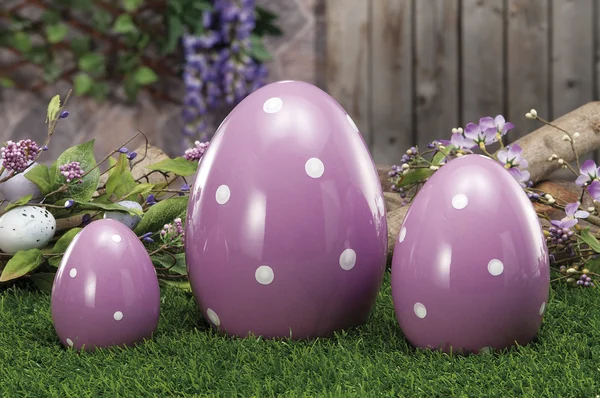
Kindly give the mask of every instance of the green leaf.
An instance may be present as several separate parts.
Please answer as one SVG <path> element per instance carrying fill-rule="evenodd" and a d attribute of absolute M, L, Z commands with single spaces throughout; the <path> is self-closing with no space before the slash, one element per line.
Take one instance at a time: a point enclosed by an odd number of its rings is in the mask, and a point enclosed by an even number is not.
<path fill-rule="evenodd" d="M 95 82 L 94 82 L 90 91 L 90 94 L 99 102 L 103 101 L 105 99 L 109 92 L 109 87 L 107 83 L 102 81 L 97 81 Z"/>
<path fill-rule="evenodd" d="M 98 53 L 90 52 L 81 56 L 78 60 L 78 66 L 82 71 L 94 74 L 99 74 L 103 73 L 105 65 L 105 56 Z"/>
<path fill-rule="evenodd" d="M 184 281 L 166 280 L 160 279 L 158 282 L 164 286 L 171 286 L 182 290 L 185 291 L 191 292 L 191 286 L 189 281 Z"/>
<path fill-rule="evenodd" d="M 129 213 L 129 214 L 141 216 L 143 215 L 143 211 L 127 208 L 117 203 L 109 202 L 95 200 L 91 202 L 82 202 L 76 201 L 77 205 L 77 209 L 82 210 L 92 210 L 115 211 L 120 211 Z"/>
<path fill-rule="evenodd" d="M 146 48 L 150 42 L 151 36 L 145 33 L 144 33 L 142 34 L 141 34 L 135 46 L 138 50 L 142 50 Z"/>
<path fill-rule="evenodd" d="M 11 202 L 5 207 L 4 212 L 6 212 L 14 208 L 25 205 L 26 204 L 32 199 L 32 194 L 30 194 L 23 197 L 19 198 L 13 202 Z"/>
<path fill-rule="evenodd" d="M 61 106 L 60 97 L 59 95 L 55 95 L 51 100 L 48 106 L 47 111 L 47 116 L 46 123 L 49 121 L 54 121 L 57 117 Z"/>
<path fill-rule="evenodd" d="M 127 96 L 130 101 L 135 101 L 138 92 L 140 87 L 133 77 L 134 76 L 130 74 L 125 77 L 124 84 L 124 89 Z"/>
<path fill-rule="evenodd" d="M 46 10 L 42 15 L 41 19 L 45 24 L 49 25 L 53 25 L 58 24 L 61 20 L 61 16 L 58 10 Z"/>
<path fill-rule="evenodd" d="M 190 161 L 182 157 L 177 157 L 173 159 L 165 159 L 159 162 L 145 166 L 146 169 L 151 170 L 156 170 L 161 171 L 167 173 L 173 173 L 179 176 L 187 177 L 193 175 L 197 170 L 198 166 L 198 162 Z"/>
<path fill-rule="evenodd" d="M 50 253 L 64 253 L 67 249 L 69 245 L 77 234 L 83 229 L 81 228 L 72 228 L 65 233 L 60 237 L 52 248 Z M 63 256 L 53 256 L 48 259 L 49 264 L 55 267 L 59 266 Z"/>
<path fill-rule="evenodd" d="M 58 23 L 46 26 L 46 36 L 49 43 L 58 43 L 62 41 L 66 36 L 69 30 L 67 25 L 63 23 Z"/>
<path fill-rule="evenodd" d="M 91 47 L 91 38 L 88 36 L 79 36 L 72 39 L 70 43 L 71 48 L 76 55 L 80 58 L 84 54 L 90 51 Z"/>
<path fill-rule="evenodd" d="M 52 191 L 53 187 L 53 183 L 47 166 L 42 164 L 38 164 L 27 172 L 24 176 L 30 181 L 36 185 L 40 190 L 40 192 L 44 195 Z"/>
<path fill-rule="evenodd" d="M 154 264 L 159 267 L 165 268 L 169 268 L 170 272 L 181 275 L 187 275 L 187 268 L 185 258 L 185 253 L 178 253 L 171 255 L 164 253 L 159 253 L 151 256 L 151 258 Z"/>
<path fill-rule="evenodd" d="M 436 166 L 440 166 L 441 162 L 446 158 L 455 147 L 453 145 L 449 145 L 444 148 L 444 149 L 437 152 L 432 159 L 432 165 Z"/>
<path fill-rule="evenodd" d="M 144 0 L 123 0 L 123 7 L 126 11 L 131 12 L 136 10 L 136 9 L 140 7 Z"/>
<path fill-rule="evenodd" d="M 183 218 L 187 208 L 188 200 L 188 196 L 179 196 L 175 197 L 172 197 L 159 202 L 149 208 L 138 225 L 135 230 L 136 234 L 141 235 L 148 232 L 158 232 L 165 224 L 173 222 L 174 219 L 179 217 Z"/>
<path fill-rule="evenodd" d="M 0 276 L 0 282 L 4 282 L 16 279 L 25 275 L 34 270 L 42 264 L 43 260 L 42 252 L 38 249 L 30 249 L 28 250 L 21 250 L 14 254 L 12 258 L 7 263 Z"/>
<path fill-rule="evenodd" d="M 33 46 L 29 52 L 24 56 L 33 63 L 40 65 L 45 65 L 46 62 L 51 62 L 51 60 L 48 48 L 41 46 Z"/>
<path fill-rule="evenodd" d="M 22 52 L 26 53 L 30 51 L 32 47 L 32 45 L 30 37 L 27 33 L 23 32 L 14 32 L 12 39 L 12 46 L 16 49 Z"/>
<path fill-rule="evenodd" d="M 251 35 L 250 38 L 251 43 L 251 47 L 250 56 L 257 60 L 257 61 L 262 62 L 268 61 L 272 59 L 263 42 L 262 38 L 256 35 Z"/>
<path fill-rule="evenodd" d="M 429 177 L 435 172 L 427 168 L 421 168 L 412 170 L 407 174 L 402 176 L 398 184 L 395 184 L 399 187 L 402 187 L 410 185 L 420 181 L 424 181 L 425 179 Z"/>
<path fill-rule="evenodd" d="M 591 259 L 584 263 L 584 268 L 586 268 L 591 272 L 596 273 L 600 273 L 600 256 L 596 258 L 591 258 Z"/>
<path fill-rule="evenodd" d="M 150 192 L 155 186 L 154 184 L 147 183 L 143 183 L 141 184 L 137 184 L 137 186 L 130 192 L 124 197 L 119 198 L 122 199 L 126 199 L 132 197 L 130 196 L 139 195 L 144 195 Z"/>
<path fill-rule="evenodd" d="M 581 239 L 594 251 L 597 253 L 600 253 L 600 243 L 589 231 L 589 227 L 580 232 Z"/>
<path fill-rule="evenodd" d="M 80 202 L 86 202 L 90 200 L 96 191 L 100 177 L 100 172 L 96 166 L 96 161 L 94 155 L 94 139 L 85 143 L 74 146 L 63 152 L 57 159 L 57 164 L 61 165 L 76 161 L 80 162 L 80 166 L 84 172 L 92 171 L 83 178 L 82 183 L 72 183 L 64 194 L 65 197 L 68 197 Z M 62 182 L 64 178 L 56 167 L 54 176 L 51 175 L 54 182 Z"/>
<path fill-rule="evenodd" d="M 45 64 L 44 67 L 44 73 L 43 77 L 45 82 L 50 83 L 55 82 L 60 76 L 62 72 L 62 70 L 58 64 L 53 61 L 50 62 Z"/>
<path fill-rule="evenodd" d="M 156 74 L 150 67 L 142 66 L 134 71 L 133 77 L 137 84 L 142 85 L 147 85 L 155 82 L 158 80 L 158 76 Z"/>
<path fill-rule="evenodd" d="M 35 273 L 30 276 L 31 280 L 40 291 L 47 293 L 51 293 L 53 284 L 56 274 L 54 273 Z"/>
<path fill-rule="evenodd" d="M 78 73 L 74 78 L 74 90 L 76 95 L 81 95 L 85 94 L 90 91 L 94 83 L 93 79 L 89 75 L 85 73 Z"/>
<path fill-rule="evenodd" d="M 96 8 L 93 13 L 92 19 L 97 30 L 103 33 L 107 32 L 108 29 L 112 20 L 112 17 L 110 13 L 104 10 Z"/>
<path fill-rule="evenodd" d="M 137 28 L 130 14 L 122 14 L 117 17 L 112 27 L 113 32 L 123 34 L 137 31 Z"/>
<path fill-rule="evenodd" d="M 0 77 L 0 87 L 7 88 L 11 88 L 15 87 L 15 82 L 9 78 L 5 77 Z"/>
<path fill-rule="evenodd" d="M 162 48 L 163 54 L 167 54 L 171 53 L 176 50 L 180 39 L 183 35 L 185 31 L 184 25 L 179 17 L 175 15 L 168 15 L 167 20 L 167 26 L 166 39 Z M 178 3 L 172 1 L 169 3 Z"/>
<path fill-rule="evenodd" d="M 132 191 L 137 185 L 133 176 L 129 168 L 129 161 L 125 154 L 120 154 L 116 164 L 109 172 L 109 176 L 106 183 L 105 193 L 109 195 L 114 195 L 118 198 L 124 197 Z"/>

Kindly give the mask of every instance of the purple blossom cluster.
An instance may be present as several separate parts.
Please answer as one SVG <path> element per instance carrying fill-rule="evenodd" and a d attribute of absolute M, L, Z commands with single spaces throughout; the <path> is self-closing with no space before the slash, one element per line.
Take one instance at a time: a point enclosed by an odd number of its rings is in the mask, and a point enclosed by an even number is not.
<path fill-rule="evenodd" d="M 163 228 L 160 232 L 161 239 L 166 243 L 172 245 L 179 245 L 183 246 L 185 242 L 185 234 L 184 229 L 181 218 L 177 218 L 170 224 L 165 224 Z"/>
<path fill-rule="evenodd" d="M 254 12 L 255 0 L 214 0 L 213 9 L 204 13 L 202 22 L 205 30 L 201 36 L 185 35 L 183 41 L 185 56 L 185 66 L 183 74 L 186 91 L 182 113 L 184 122 L 183 135 L 190 137 L 200 136 L 204 140 L 208 138 L 204 117 L 208 111 L 224 102 L 229 105 L 236 103 L 264 84 L 267 74 L 266 67 L 248 55 L 252 45 L 250 37 L 256 22 Z"/>
<path fill-rule="evenodd" d="M 77 183 L 82 183 L 81 177 L 82 178 L 84 173 L 81 167 L 80 162 L 75 161 L 59 166 L 60 173 L 65 177 L 67 184 L 74 180 L 78 179 Z"/>
<path fill-rule="evenodd" d="M 183 156 L 184 158 L 190 161 L 199 161 L 202 156 L 205 152 L 209 146 L 209 142 L 207 141 L 204 142 L 196 141 L 194 143 L 195 147 L 186 149 Z"/>
<path fill-rule="evenodd" d="M 2 162 L 2 166 L 9 171 L 21 172 L 27 169 L 37 156 L 40 150 L 37 144 L 32 139 L 28 139 L 24 140 L 21 140 L 15 143 L 11 140 L 7 141 L 4 146 L 0 149 Z"/>

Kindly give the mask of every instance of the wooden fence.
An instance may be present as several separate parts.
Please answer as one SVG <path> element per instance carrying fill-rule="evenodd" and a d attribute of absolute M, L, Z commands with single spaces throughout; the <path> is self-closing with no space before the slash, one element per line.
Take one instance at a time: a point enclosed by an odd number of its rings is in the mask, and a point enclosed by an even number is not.
<path fill-rule="evenodd" d="M 503 114 L 517 126 L 510 138 L 515 139 L 539 127 L 539 123 L 526 119 L 523 114 L 534 107 L 540 116 L 551 119 L 560 116 L 589 101 L 599 99 L 599 5 L 597 0 L 325 0 L 327 33 L 326 76 L 327 91 L 340 101 L 357 123 L 371 148 L 376 162 L 390 164 L 398 161 L 404 151 L 413 144 L 424 145 L 434 139 L 449 137 L 451 128 L 462 126 L 483 116 Z"/>

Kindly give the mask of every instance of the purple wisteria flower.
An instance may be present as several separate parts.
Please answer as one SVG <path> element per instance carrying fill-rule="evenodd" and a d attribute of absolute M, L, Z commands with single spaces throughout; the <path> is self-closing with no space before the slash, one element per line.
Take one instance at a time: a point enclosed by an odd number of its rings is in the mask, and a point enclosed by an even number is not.
<path fill-rule="evenodd" d="M 15 143 L 11 140 L 7 141 L 4 146 L 0 149 L 2 162 L 2 166 L 9 171 L 21 172 L 27 169 L 32 162 L 34 161 L 40 150 L 37 144 L 32 139 L 27 139 L 25 140 L 21 140 Z"/>
<path fill-rule="evenodd" d="M 186 159 L 190 161 L 199 161 L 202 156 L 205 152 L 209 146 L 209 142 L 207 141 L 205 142 L 195 141 L 194 145 L 196 145 L 192 148 L 186 149 L 183 156 Z"/>
<path fill-rule="evenodd" d="M 65 178 L 67 183 L 69 183 L 74 180 L 78 179 L 77 183 L 82 183 L 83 181 L 81 179 L 84 173 L 79 162 L 74 161 L 60 166 L 59 168 L 60 172 Z"/>
<path fill-rule="evenodd" d="M 587 218 L 589 215 L 588 211 L 578 210 L 580 202 L 576 202 L 565 205 L 565 209 L 566 217 L 560 220 L 551 220 L 552 225 L 562 229 L 566 229 L 571 228 L 577 224 L 579 219 Z"/>
<path fill-rule="evenodd" d="M 228 0 L 214 0 L 212 10 L 204 12 L 202 22 L 205 31 L 201 36 L 185 35 L 182 39 L 186 64 L 183 73 L 186 91 L 182 113 L 185 124 L 182 131 L 185 136 L 198 136 L 207 139 L 207 124 L 204 118 L 208 111 L 224 102 L 230 106 L 265 84 L 267 75 L 267 70 L 265 65 L 248 56 L 252 46 L 251 35 L 255 27 L 255 0 L 232 1 Z"/>
<path fill-rule="evenodd" d="M 513 124 L 509 122 L 506 122 L 505 118 L 501 115 L 497 115 L 495 118 L 489 117 L 485 117 L 480 119 L 479 126 L 482 131 L 487 131 L 491 129 L 495 130 L 495 134 L 499 134 L 503 136 L 510 130 L 514 128 Z"/>
<path fill-rule="evenodd" d="M 593 160 L 589 159 L 582 164 L 580 171 L 581 175 L 576 179 L 576 185 L 583 186 L 599 178 L 600 171 L 600 167 L 597 167 L 596 163 Z"/>
<path fill-rule="evenodd" d="M 515 143 L 508 146 L 504 149 L 498 152 L 497 157 L 507 170 L 515 167 L 524 169 L 528 167 L 528 163 L 526 159 L 522 155 L 523 151 L 521 147 L 516 143 Z"/>

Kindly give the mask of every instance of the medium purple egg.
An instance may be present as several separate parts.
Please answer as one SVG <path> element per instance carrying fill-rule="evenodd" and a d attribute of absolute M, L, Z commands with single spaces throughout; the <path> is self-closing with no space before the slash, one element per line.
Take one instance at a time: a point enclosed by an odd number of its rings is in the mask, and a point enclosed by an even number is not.
<path fill-rule="evenodd" d="M 468 155 L 450 161 L 431 177 L 416 196 L 402 225 L 393 255 L 391 280 L 393 300 L 398 321 L 408 341 L 416 347 L 468 352 L 505 348 L 515 344 L 525 345 L 536 335 L 546 308 L 549 289 L 549 256 L 539 221 L 533 206 L 516 180 L 496 161 L 481 155 Z"/>
<path fill-rule="evenodd" d="M 120 222 L 110 219 L 103 219 L 92 222 L 77 234 L 67 249 L 58 270 L 53 284 L 51 300 L 53 321 L 57 334 L 64 345 L 79 349 L 92 350 L 97 347 L 104 347 L 133 344 L 151 336 L 157 326 L 160 312 L 160 292 L 155 270 L 150 258 L 139 238 L 126 226 Z"/>
<path fill-rule="evenodd" d="M 201 161 L 190 199 L 186 225 L 186 257 L 192 290 L 204 316 L 210 324 L 226 334 L 244 337 L 249 334 L 297 339 L 331 336 L 336 331 L 364 323 L 373 307 L 385 269 L 387 245 L 387 228 L 382 190 L 376 168 L 359 131 L 350 117 L 334 99 L 318 88 L 308 83 L 287 81 L 270 84 L 254 92 L 241 102 L 222 123 Z"/>

